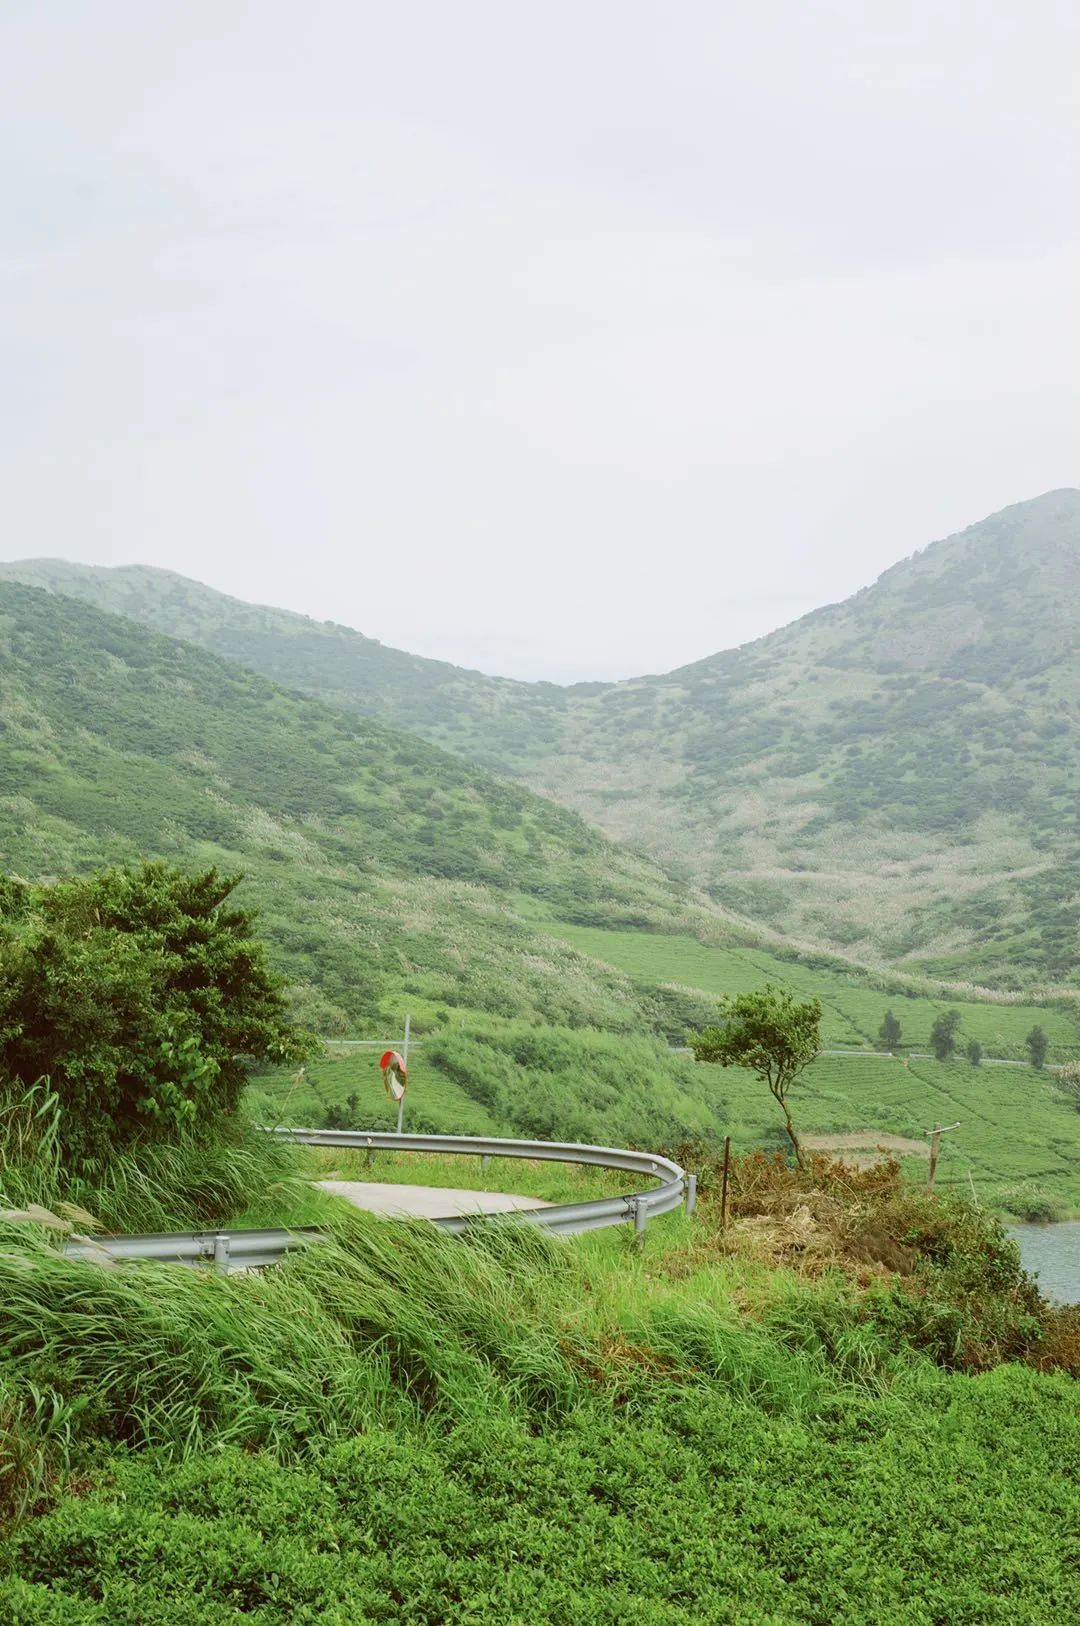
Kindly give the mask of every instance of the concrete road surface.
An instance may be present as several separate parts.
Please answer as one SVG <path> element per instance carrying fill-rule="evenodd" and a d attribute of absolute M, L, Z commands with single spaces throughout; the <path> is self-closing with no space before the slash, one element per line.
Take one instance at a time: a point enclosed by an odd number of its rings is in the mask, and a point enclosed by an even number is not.
<path fill-rule="evenodd" d="M 473 1213 L 498 1213 L 543 1207 L 552 1205 L 534 1197 L 451 1188 L 433 1188 L 393 1183 L 326 1180 L 318 1183 L 321 1188 L 367 1211 L 386 1216 L 410 1216 L 434 1219 Z"/>

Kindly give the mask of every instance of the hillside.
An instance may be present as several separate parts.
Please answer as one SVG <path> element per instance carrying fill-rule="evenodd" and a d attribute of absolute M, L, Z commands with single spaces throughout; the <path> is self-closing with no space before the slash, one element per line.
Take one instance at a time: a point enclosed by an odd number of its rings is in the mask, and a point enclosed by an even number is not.
<path fill-rule="evenodd" d="M 1073 790 L 1080 772 L 1075 705 L 1080 692 L 1080 492 L 1064 489 L 1015 506 L 912 556 L 845 603 L 824 608 L 766 638 L 660 677 L 566 688 L 495 679 L 393 651 L 348 629 L 239 603 L 171 574 L 141 568 L 97 570 L 45 560 L 0 567 L 3 572 L 107 605 L 286 682 L 416 732 L 487 766 L 516 776 L 708 890 L 715 900 L 794 939 L 998 987 L 1074 982 L 1080 974 L 1075 908 L 1080 885 L 1080 819 Z"/>
<path fill-rule="evenodd" d="M 439 1005 L 532 1020 L 641 1032 L 664 1023 L 660 1006 L 622 974 L 593 962 L 522 918 L 520 898 L 558 909 L 570 919 L 638 923 L 677 919 L 683 906 L 678 889 L 647 863 L 623 852 L 568 811 L 427 745 L 274 685 L 255 674 L 78 602 L 12 583 L 0 583 L 0 847 L 5 868 L 27 877 L 52 876 L 149 854 L 239 872 L 305 1016 L 331 1030 L 400 1016 L 405 998 L 417 1012 Z"/>

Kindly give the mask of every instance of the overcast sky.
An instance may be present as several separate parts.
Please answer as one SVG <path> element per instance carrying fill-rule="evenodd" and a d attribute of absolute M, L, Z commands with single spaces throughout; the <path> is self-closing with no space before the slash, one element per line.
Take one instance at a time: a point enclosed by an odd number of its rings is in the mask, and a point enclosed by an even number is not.
<path fill-rule="evenodd" d="M 829 1 L 555 0 L 520 6 L 501 0 L 0 0 L 0 484 L 6 509 L 2 554 L 168 566 L 241 596 L 343 621 L 399 646 L 507 675 L 567 680 L 660 671 L 755 636 L 863 585 L 896 559 L 1013 501 L 1080 480 L 1080 112 L 1080 9 L 1073 0 Z"/>

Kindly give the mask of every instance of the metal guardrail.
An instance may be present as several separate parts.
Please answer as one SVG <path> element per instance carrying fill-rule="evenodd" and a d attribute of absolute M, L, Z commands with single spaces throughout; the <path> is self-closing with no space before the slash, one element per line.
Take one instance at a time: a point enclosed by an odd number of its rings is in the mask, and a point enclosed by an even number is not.
<path fill-rule="evenodd" d="M 319 1241 L 323 1234 L 313 1227 L 293 1230 L 271 1228 L 259 1230 L 229 1230 L 182 1233 L 158 1233 L 70 1238 L 63 1244 L 66 1256 L 102 1263 L 119 1260 L 154 1260 L 188 1265 L 211 1264 L 220 1272 L 261 1268 L 279 1262 L 290 1249 Z"/>
<path fill-rule="evenodd" d="M 574 1235 L 609 1226 L 632 1224 L 639 1238 L 650 1219 L 683 1206 L 692 1214 L 696 1201 L 696 1177 L 661 1155 L 592 1145 L 444 1135 L 427 1135 L 264 1126 L 268 1133 L 302 1144 L 369 1151 L 386 1150 L 516 1158 L 573 1163 L 611 1169 L 655 1179 L 659 1183 L 645 1190 L 578 1203 L 552 1205 L 497 1214 L 452 1215 L 428 1221 L 451 1233 L 460 1234 L 479 1223 L 533 1223 L 558 1235 Z M 290 1249 L 318 1243 L 322 1235 L 316 1228 L 297 1229 L 225 1230 L 69 1239 L 63 1246 L 67 1256 L 103 1261 L 148 1259 L 194 1265 L 211 1263 L 220 1272 L 261 1268 L 280 1261 Z"/>

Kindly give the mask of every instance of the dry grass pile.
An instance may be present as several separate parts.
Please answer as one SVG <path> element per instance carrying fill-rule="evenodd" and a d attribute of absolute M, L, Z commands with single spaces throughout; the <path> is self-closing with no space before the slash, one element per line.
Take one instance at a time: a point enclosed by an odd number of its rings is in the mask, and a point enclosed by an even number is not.
<path fill-rule="evenodd" d="M 731 1159 L 726 1227 L 721 1228 L 721 1163 L 714 1153 L 687 1147 L 678 1150 L 698 1172 L 702 1215 L 710 1222 L 703 1246 L 747 1256 L 761 1265 L 790 1267 L 812 1275 L 840 1267 L 865 1286 L 893 1275 L 911 1276 L 919 1257 L 907 1237 L 910 1227 L 912 1193 L 904 1189 L 898 1163 L 891 1159 L 865 1167 L 819 1155 L 811 1155 L 804 1170 L 790 1167 L 781 1154 L 754 1153 Z"/>

